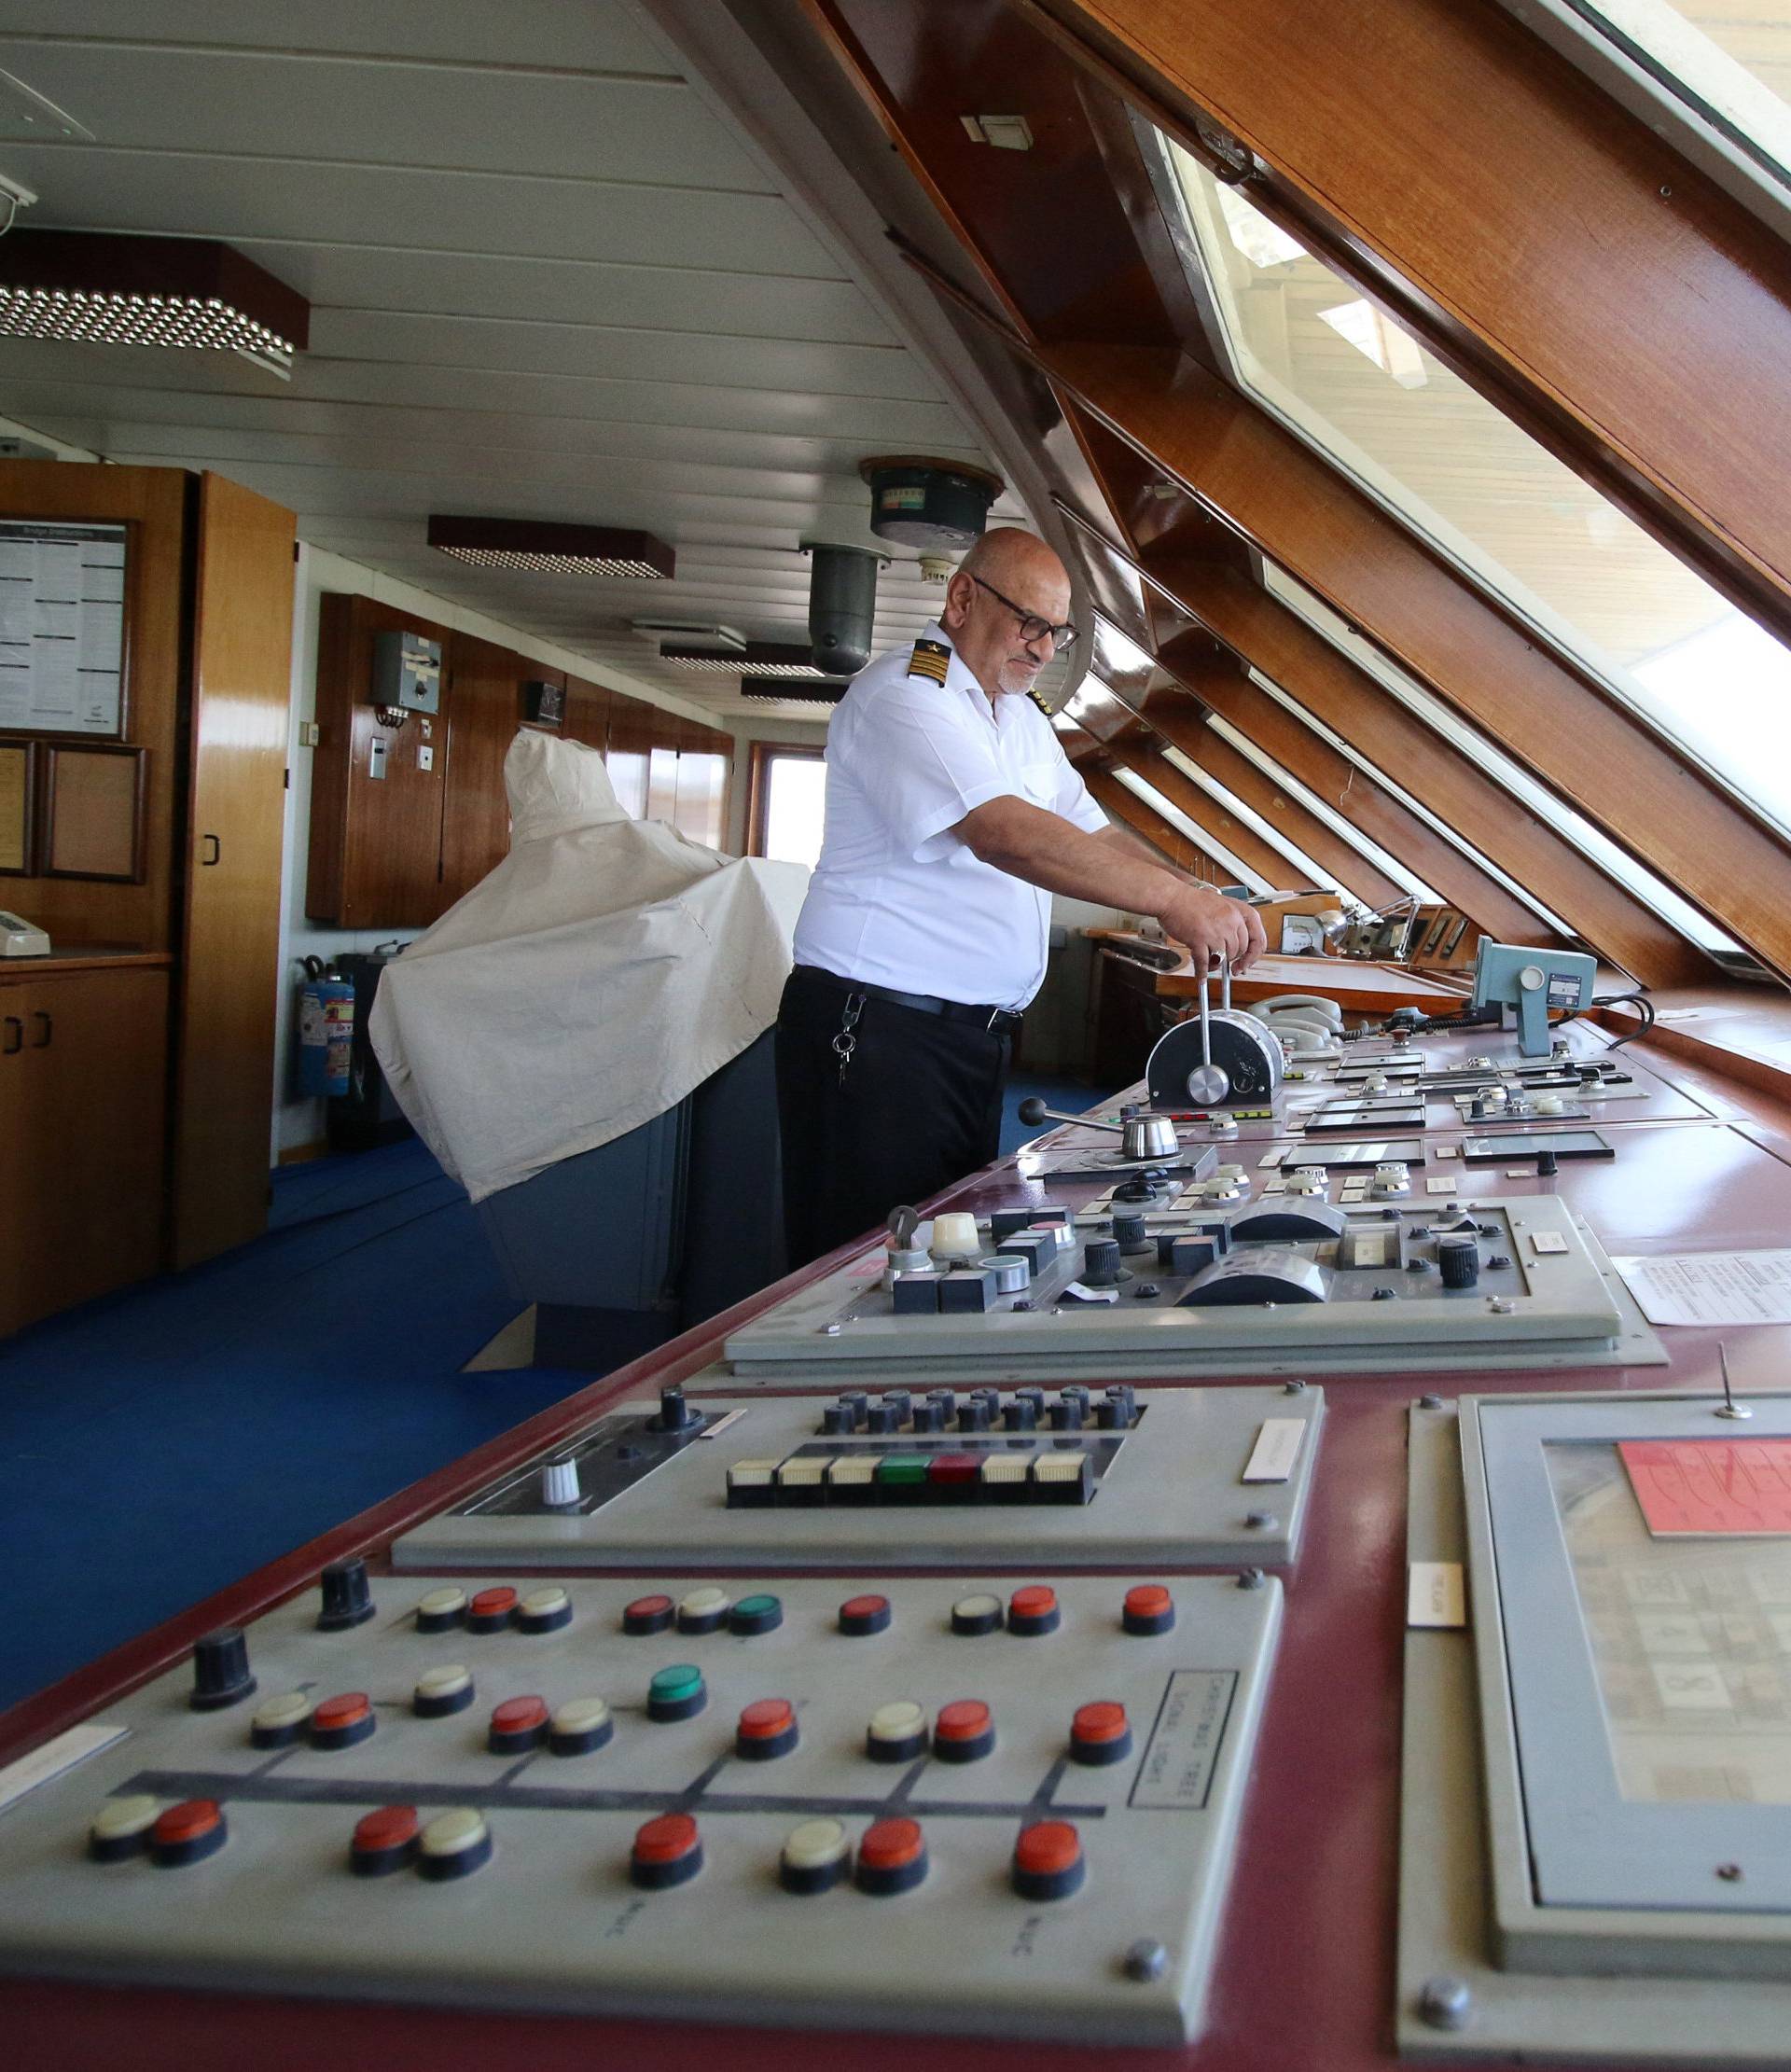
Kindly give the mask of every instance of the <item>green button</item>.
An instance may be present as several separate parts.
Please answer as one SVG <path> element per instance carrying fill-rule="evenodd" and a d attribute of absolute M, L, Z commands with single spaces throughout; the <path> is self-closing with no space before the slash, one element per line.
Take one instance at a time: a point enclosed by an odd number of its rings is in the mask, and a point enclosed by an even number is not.
<path fill-rule="evenodd" d="M 746 1596 L 738 1600 L 733 1608 L 735 1618 L 752 1620 L 781 1612 L 781 1601 L 770 1592 Z"/>
<path fill-rule="evenodd" d="M 927 1478 L 928 1457 L 923 1454 L 902 1455 L 894 1453 L 882 1459 L 877 1469 L 877 1481 L 882 1484 L 912 1485 L 924 1483 Z"/>
<path fill-rule="evenodd" d="M 701 1668 L 691 1664 L 677 1664 L 663 1669 L 654 1675 L 649 1687 L 649 1698 L 663 1703 L 672 1703 L 683 1702 L 701 1690 L 703 1681 Z"/>

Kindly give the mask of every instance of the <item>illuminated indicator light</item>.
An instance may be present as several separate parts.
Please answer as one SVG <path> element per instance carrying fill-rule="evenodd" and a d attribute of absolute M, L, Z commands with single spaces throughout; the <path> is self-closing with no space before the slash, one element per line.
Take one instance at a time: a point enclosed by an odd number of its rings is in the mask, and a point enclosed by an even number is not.
<path fill-rule="evenodd" d="M 859 1889 L 873 1896 L 889 1896 L 911 1889 L 924 1879 L 928 1868 L 923 1832 L 917 1822 L 908 1817 L 894 1817 L 875 1822 L 860 1840 L 854 1877 Z"/>
<path fill-rule="evenodd" d="M 357 1822 L 352 1836 L 349 1859 L 351 1870 L 357 1876 L 375 1877 L 388 1874 L 411 1864 L 419 1854 L 420 1822 L 417 1808 L 408 1805 L 388 1805 L 365 1815 Z"/>
<path fill-rule="evenodd" d="M 480 1591 L 473 1596 L 468 1606 L 466 1623 L 471 1631 L 483 1634 L 501 1631 L 507 1626 L 518 1602 L 518 1592 L 506 1586 Z"/>
<path fill-rule="evenodd" d="M 455 1587 L 443 1587 L 429 1592 L 418 1604 L 415 1614 L 416 1630 L 425 1634 L 446 1631 L 464 1623 L 468 1612 L 468 1599 L 465 1591 Z"/>
<path fill-rule="evenodd" d="M 679 1603 L 677 1609 L 677 1623 L 680 1633 L 699 1634 L 715 1631 L 721 1625 L 730 1607 L 730 1601 L 725 1592 L 714 1586 L 705 1586 L 687 1594 Z"/>
<path fill-rule="evenodd" d="M 989 1754 L 994 1746 L 995 1735 L 991 1707 L 981 1700 L 962 1700 L 950 1703 L 939 1710 L 934 1724 L 933 1751 L 938 1760 L 962 1763 L 976 1760 Z"/>
<path fill-rule="evenodd" d="M 669 1595 L 652 1594 L 633 1601 L 625 1607 L 622 1620 L 623 1631 L 628 1634 L 644 1635 L 664 1631 L 673 1624 L 675 1615 L 674 1602 Z"/>
<path fill-rule="evenodd" d="M 965 1635 L 982 1635 L 999 1629 L 1003 1621 L 1003 1606 L 1000 1599 L 992 1593 L 974 1593 L 959 1599 L 953 1605 L 951 1617 L 951 1631 L 955 1634 Z"/>
<path fill-rule="evenodd" d="M 868 1503 L 872 1495 L 877 1461 L 871 1454 L 839 1457 L 828 1463 L 826 1482 L 826 1493 L 835 1502 L 849 1503 Z"/>
<path fill-rule="evenodd" d="M 772 1504 L 775 1496 L 774 1483 L 779 1462 L 770 1458 L 741 1461 L 729 1467 L 727 1474 L 728 1503 L 730 1508 L 763 1508 Z"/>
<path fill-rule="evenodd" d="M 1122 1609 L 1122 1627 L 1126 1633 L 1136 1635 L 1150 1635 L 1169 1631 L 1174 1624 L 1175 1614 L 1173 1601 L 1169 1590 L 1160 1584 L 1137 1585 L 1126 1592 Z"/>
<path fill-rule="evenodd" d="M 321 1750 L 337 1750 L 354 1745 L 369 1737 L 375 1731 L 376 1718 L 368 1693 L 350 1691 L 320 1701 L 312 1713 L 309 1732 L 311 1745 Z"/>
<path fill-rule="evenodd" d="M 277 1694 L 266 1700 L 257 1707 L 251 1719 L 250 1737 L 252 1745 L 265 1749 L 291 1745 L 297 1739 L 312 1714 L 312 1700 L 303 1690 Z"/>
<path fill-rule="evenodd" d="M 1076 1829 L 1066 1821 L 1040 1821 L 1021 1830 L 1014 1851 L 1010 1873 L 1015 1891 L 1024 1898 L 1048 1901 L 1069 1896 L 1083 1884 L 1086 1867 Z"/>
<path fill-rule="evenodd" d="M 904 1700 L 888 1703 L 875 1709 L 867 1728 L 866 1753 L 873 1760 L 890 1763 L 909 1761 L 924 1753 L 928 1742 L 924 1711 L 917 1703 Z"/>
<path fill-rule="evenodd" d="M 548 1743 L 549 1753 L 562 1758 L 589 1754 L 606 1745 L 613 1738 L 614 1725 L 607 1703 L 600 1698 L 587 1698 L 566 1702 L 553 1713 Z"/>
<path fill-rule="evenodd" d="M 931 1484 L 949 1492 L 973 1495 L 981 1473 L 981 1457 L 974 1453 L 948 1453 L 935 1454 L 928 1465 L 927 1475 Z"/>
<path fill-rule="evenodd" d="M 631 1857 L 631 1877 L 637 1885 L 649 1889 L 661 1889 L 687 1882 L 702 1869 L 702 1844 L 695 1819 L 688 1814 L 676 1813 L 659 1815 L 642 1826 L 635 1836 Z"/>
<path fill-rule="evenodd" d="M 562 1629 L 570 1624 L 574 1613 L 569 1594 L 562 1587 L 555 1585 L 536 1589 L 521 1598 L 515 1610 L 515 1622 L 521 1631 L 531 1634 L 542 1634 Z"/>
<path fill-rule="evenodd" d="M 470 1875 L 491 1859 L 493 1845 L 491 1831 L 481 1814 L 475 1808 L 451 1808 L 435 1816 L 423 1829 L 416 1867 L 423 1877 L 433 1882 L 446 1882 Z"/>
<path fill-rule="evenodd" d="M 706 1690 L 701 1670 L 692 1664 L 675 1664 L 657 1672 L 649 1684 L 647 1708 L 649 1718 L 659 1722 L 672 1722 L 690 1717 L 701 1712 L 706 1702 Z"/>
<path fill-rule="evenodd" d="M 106 1801 L 90 1828 L 89 1855 L 97 1862 L 120 1861 L 141 1854 L 147 1845 L 150 1832 L 160 1816 L 162 1802 L 151 1794 L 131 1794 Z"/>
<path fill-rule="evenodd" d="M 1009 1485 L 1023 1486 L 1028 1476 L 1032 1456 L 1028 1452 L 991 1453 L 983 1457 L 980 1466 L 980 1479 L 985 1485 Z"/>
<path fill-rule="evenodd" d="M 162 1811 L 149 1830 L 149 1847 L 153 1861 L 160 1868 L 180 1867 L 205 1858 L 222 1848 L 229 1833 L 222 1809 L 212 1800 L 191 1800 Z"/>
<path fill-rule="evenodd" d="M 758 1593 L 740 1599 L 733 1606 L 729 1616 L 729 1628 L 733 1634 L 746 1636 L 758 1635 L 775 1629 L 783 1623 L 782 1601 L 771 1593 Z"/>
<path fill-rule="evenodd" d="M 876 1594 L 866 1594 L 852 1598 L 841 1604 L 839 1612 L 839 1625 L 840 1633 L 854 1636 L 865 1636 L 884 1631 L 892 1622 L 892 1608 L 888 1598 Z"/>
<path fill-rule="evenodd" d="M 547 1736 L 549 1724 L 549 1709 L 544 1698 L 537 1695 L 525 1695 L 501 1702 L 493 1711 L 488 1729 L 488 1749 L 494 1754 L 521 1754 L 541 1745 Z"/>
<path fill-rule="evenodd" d="M 837 1819 L 824 1817 L 803 1822 L 788 1834 L 780 1856 L 779 1881 L 785 1890 L 801 1895 L 811 1895 L 830 1889 L 843 1875 L 851 1849 L 846 1828 Z"/>
<path fill-rule="evenodd" d="M 1009 1603 L 1007 1623 L 1009 1631 L 1018 1635 L 1032 1636 L 1051 1633 L 1060 1625 L 1061 1615 L 1055 1592 L 1049 1586 L 1036 1585 L 1023 1587 L 1013 1593 Z"/>
<path fill-rule="evenodd" d="M 773 1698 L 755 1701 L 742 1709 L 736 1725 L 736 1755 L 747 1760 L 769 1760 L 789 1753 L 798 1745 L 798 1731 L 794 1707 L 787 1699 Z"/>
<path fill-rule="evenodd" d="M 1088 1703 L 1077 1709 L 1073 1719 L 1069 1753 L 1075 1760 L 1093 1767 L 1122 1761 L 1131 1752 L 1133 1740 L 1124 1704 L 1105 1701 Z"/>
<path fill-rule="evenodd" d="M 791 1457 L 779 1465 L 776 1479 L 776 1500 L 780 1505 L 815 1506 L 825 1501 L 828 1458 L 819 1455 Z"/>
<path fill-rule="evenodd" d="M 424 1672 L 413 1687 L 412 1710 L 417 1717 L 427 1719 L 447 1717 L 469 1707 L 475 1696 L 475 1684 L 470 1671 L 463 1663 L 437 1664 Z"/>

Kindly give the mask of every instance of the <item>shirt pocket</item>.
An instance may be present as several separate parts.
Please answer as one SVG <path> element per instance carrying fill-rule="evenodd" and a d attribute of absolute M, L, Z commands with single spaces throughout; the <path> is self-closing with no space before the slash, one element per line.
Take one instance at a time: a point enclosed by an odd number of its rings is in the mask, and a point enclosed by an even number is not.
<path fill-rule="evenodd" d="M 1058 773 L 1055 763 L 1045 761 L 1020 766 L 1018 775 L 1020 785 L 1024 795 L 1030 801 L 1047 810 L 1052 810 L 1057 792 Z"/>

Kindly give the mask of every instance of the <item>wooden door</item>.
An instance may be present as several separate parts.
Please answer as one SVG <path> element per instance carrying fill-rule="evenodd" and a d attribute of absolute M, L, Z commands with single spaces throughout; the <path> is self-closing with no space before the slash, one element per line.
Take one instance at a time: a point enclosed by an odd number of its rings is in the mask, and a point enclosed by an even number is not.
<path fill-rule="evenodd" d="M 271 1151 L 274 1028 L 280 991 L 279 917 L 291 653 L 296 521 L 292 513 L 209 472 L 201 486 L 194 626 L 191 792 L 186 832 L 186 894 L 178 994 L 171 1264 L 187 1266 L 257 1234 L 265 1228 Z"/>
<path fill-rule="evenodd" d="M 0 1334 L 149 1274 L 160 1265 L 164 1202 L 168 976 L 163 968 L 138 968 L 43 976 L 0 987 L 0 1164 L 7 1178 L 0 1196 Z"/>
<path fill-rule="evenodd" d="M 504 780 L 504 762 L 520 726 L 521 671 L 535 667 L 515 652 L 457 631 L 449 643 L 451 679 L 447 696 L 446 758 L 441 841 L 441 880 L 437 911 L 444 912 L 507 855 L 509 844 L 508 803 Z M 552 682 L 555 673 L 535 669 L 535 674 Z"/>

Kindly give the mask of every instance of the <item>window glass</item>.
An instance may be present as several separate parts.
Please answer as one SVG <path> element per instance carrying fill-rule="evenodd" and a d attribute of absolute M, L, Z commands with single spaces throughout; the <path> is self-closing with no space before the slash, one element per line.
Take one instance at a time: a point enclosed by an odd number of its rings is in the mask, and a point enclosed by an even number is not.
<path fill-rule="evenodd" d="M 1169 826 L 1198 845 L 1238 883 L 1245 884 L 1253 894 L 1265 894 L 1274 889 L 1188 815 L 1136 773 L 1121 767 L 1113 772 L 1116 780 L 1141 800 Z"/>
<path fill-rule="evenodd" d="M 1608 686 L 1633 711 L 1784 830 L 1791 831 L 1791 654 L 1265 217 L 1234 188 L 1221 186 L 1178 146 L 1167 145 L 1239 382 L 1293 430 Z"/>
<path fill-rule="evenodd" d="M 606 768 L 619 805 L 630 817 L 638 820 L 646 817 L 648 780 L 648 761 L 646 754 L 631 751 L 610 750 L 605 757 Z"/>
<path fill-rule="evenodd" d="M 1611 41 L 1656 78 L 1666 82 L 1716 127 L 1754 146 L 1751 155 L 1784 180 L 1791 181 L 1791 0 L 1568 0 L 1575 14 Z"/>
<path fill-rule="evenodd" d="M 1282 855 L 1312 887 L 1335 892 L 1348 905 L 1355 907 L 1361 903 L 1340 884 L 1335 875 L 1319 865 L 1263 815 L 1254 810 L 1179 749 L 1170 745 L 1163 750 L 1164 759 L 1214 800 L 1217 804 Z"/>
<path fill-rule="evenodd" d="M 717 753 L 680 751 L 676 764 L 674 826 L 677 831 L 691 841 L 719 850 L 724 838 L 724 816 L 728 758 Z"/>
<path fill-rule="evenodd" d="M 1374 842 L 1315 793 L 1293 776 L 1232 724 L 1215 716 L 1207 722 L 1214 732 L 1261 769 L 1276 786 L 1285 791 L 1407 892 L 1425 903 L 1441 904 L 1440 896 L 1400 861 Z"/>
<path fill-rule="evenodd" d="M 826 765 L 819 757 L 767 756 L 761 770 L 766 789 L 764 855 L 771 859 L 796 862 L 812 868 L 818 860 L 822 842 Z"/>
<path fill-rule="evenodd" d="M 1387 660 L 1370 642 L 1350 632 L 1340 618 L 1283 570 L 1264 563 L 1264 585 L 1336 647 L 1378 679 L 1401 702 L 1465 754 L 1492 779 L 1666 923 L 1702 948 L 1715 953 L 1742 956 L 1740 946 L 1659 879 L 1617 845 L 1428 690 Z M 1537 911 L 1543 911 L 1536 900 L 1482 858 L 1476 858 Z M 1458 845 L 1466 848 L 1460 837 L 1446 829 Z M 1564 934 L 1574 932 L 1552 919 Z M 1276 696 L 1276 688 L 1258 678 Z"/>
<path fill-rule="evenodd" d="M 676 813 L 678 751 L 672 747 L 653 746 L 648 755 L 646 815 L 648 819 L 672 823 Z"/>

